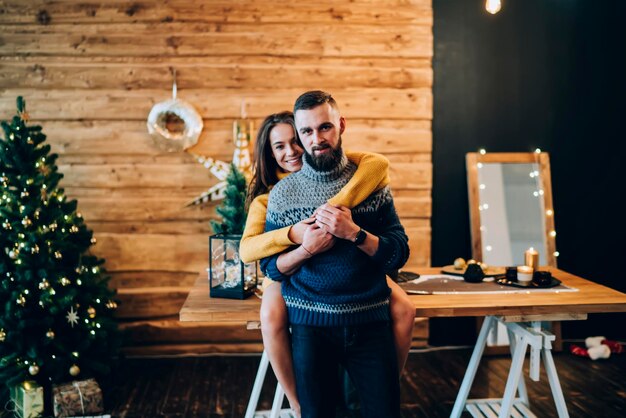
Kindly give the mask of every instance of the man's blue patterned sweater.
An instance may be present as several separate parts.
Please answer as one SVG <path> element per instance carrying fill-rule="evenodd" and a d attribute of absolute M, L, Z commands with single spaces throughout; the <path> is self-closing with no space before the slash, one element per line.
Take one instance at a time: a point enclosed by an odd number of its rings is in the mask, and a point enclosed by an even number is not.
<path fill-rule="evenodd" d="M 371 195 L 352 210 L 353 221 L 363 229 L 379 237 L 379 248 L 371 258 L 351 242 L 339 239 L 329 251 L 316 255 L 310 259 L 291 276 L 283 275 L 276 267 L 277 255 L 261 259 L 261 267 L 264 274 L 274 280 L 282 282 L 282 294 L 286 303 L 291 323 L 318 326 L 345 326 L 389 320 L 389 300 L 390 290 L 386 283 L 385 272 L 397 269 L 404 265 L 409 255 L 408 239 L 397 215 L 389 187 L 385 187 Z M 316 209 L 337 193 L 349 180 L 356 170 L 356 166 L 347 160 L 344 155 L 339 165 L 330 172 L 318 172 L 305 161 L 302 169 L 277 183 L 271 191 L 268 204 L 265 230 L 269 231 L 291 225 L 311 216 Z"/>

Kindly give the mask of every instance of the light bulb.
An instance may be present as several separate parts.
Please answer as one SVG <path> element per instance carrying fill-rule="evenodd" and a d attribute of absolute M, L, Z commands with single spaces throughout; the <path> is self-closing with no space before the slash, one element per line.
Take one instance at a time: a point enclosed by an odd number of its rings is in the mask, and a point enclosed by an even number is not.
<path fill-rule="evenodd" d="M 486 0 L 485 8 L 489 13 L 494 14 L 498 13 L 501 9 L 501 1 L 499 0 Z"/>
<path fill-rule="evenodd" d="M 549 210 L 546 210 L 546 214 L 547 216 L 551 216 L 553 215 L 553 211 L 551 209 L 547 209 Z"/>
<path fill-rule="evenodd" d="M 486 150 L 482 148 L 479 150 L 479 152 L 481 155 L 485 155 L 486 154 Z"/>

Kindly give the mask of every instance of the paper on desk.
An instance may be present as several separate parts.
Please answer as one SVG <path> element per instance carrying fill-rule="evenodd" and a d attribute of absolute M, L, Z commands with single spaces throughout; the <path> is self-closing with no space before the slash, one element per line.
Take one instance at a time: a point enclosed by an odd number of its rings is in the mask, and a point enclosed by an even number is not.
<path fill-rule="evenodd" d="M 529 289 L 513 288 L 497 284 L 491 284 L 488 286 L 483 286 L 484 283 L 495 282 L 493 277 L 486 278 L 480 283 L 469 283 L 464 281 L 463 277 L 459 276 L 444 274 L 436 274 L 434 275 L 424 275 L 417 279 L 404 283 L 399 284 L 406 293 L 420 295 L 481 294 L 503 294 L 538 293 L 555 293 L 577 291 L 579 289 L 571 288 L 562 284 L 557 287 L 551 288 L 533 288 Z"/>

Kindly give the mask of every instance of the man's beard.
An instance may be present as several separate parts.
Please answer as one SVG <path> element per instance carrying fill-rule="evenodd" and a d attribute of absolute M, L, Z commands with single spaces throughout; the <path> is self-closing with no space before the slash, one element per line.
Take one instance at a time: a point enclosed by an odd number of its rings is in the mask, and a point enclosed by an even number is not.
<path fill-rule="evenodd" d="M 317 171 L 325 172 L 330 171 L 339 165 L 341 161 L 343 153 L 342 148 L 342 141 L 340 136 L 337 146 L 329 153 L 315 156 L 314 152 L 316 151 L 330 146 L 326 144 L 322 146 L 314 146 L 311 151 L 312 155 L 305 151 L 304 158 L 308 164 Z"/>

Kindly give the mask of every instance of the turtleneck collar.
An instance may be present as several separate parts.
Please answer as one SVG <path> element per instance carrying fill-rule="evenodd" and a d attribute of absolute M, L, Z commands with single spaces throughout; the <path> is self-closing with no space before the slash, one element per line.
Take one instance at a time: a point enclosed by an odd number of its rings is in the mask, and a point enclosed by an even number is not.
<path fill-rule="evenodd" d="M 308 164 L 307 159 L 303 157 L 303 164 L 301 172 L 304 176 L 316 181 L 326 182 L 327 181 L 332 181 L 340 177 L 347 166 L 348 160 L 344 152 L 338 165 L 329 171 L 318 171 Z"/>

